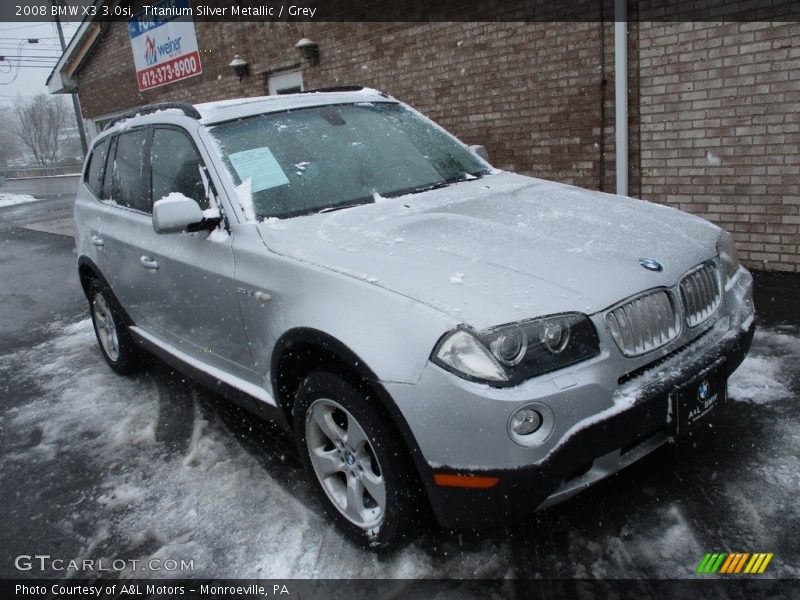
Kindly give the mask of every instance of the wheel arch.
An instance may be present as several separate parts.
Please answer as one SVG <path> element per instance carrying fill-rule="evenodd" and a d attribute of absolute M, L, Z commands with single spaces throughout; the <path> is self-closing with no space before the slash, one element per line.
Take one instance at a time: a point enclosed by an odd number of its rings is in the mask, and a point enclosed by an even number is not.
<path fill-rule="evenodd" d="M 378 399 L 379 407 L 397 431 L 416 467 L 424 488 L 428 488 L 428 482 L 432 480 L 432 471 L 424 458 L 407 422 L 391 396 L 367 363 L 345 344 L 327 333 L 313 328 L 295 328 L 284 333 L 275 345 L 271 360 L 270 379 L 277 403 L 291 428 L 293 421 L 292 412 L 295 394 L 300 384 L 308 373 L 325 365 L 336 364 L 341 370 L 342 374 L 364 387 Z"/>
<path fill-rule="evenodd" d="M 96 264 L 89 257 L 83 256 L 78 259 L 78 271 L 80 283 L 87 300 L 91 303 L 90 293 L 92 282 L 96 281 L 109 290 L 114 307 L 127 327 L 134 323 L 115 295 L 113 289 Z"/>

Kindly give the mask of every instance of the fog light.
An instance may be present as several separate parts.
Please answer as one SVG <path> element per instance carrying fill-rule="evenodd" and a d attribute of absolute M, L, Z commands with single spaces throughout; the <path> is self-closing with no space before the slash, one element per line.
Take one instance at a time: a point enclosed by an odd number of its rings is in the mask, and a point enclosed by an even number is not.
<path fill-rule="evenodd" d="M 543 420 L 541 414 L 534 409 L 526 407 L 519 410 L 511 416 L 510 426 L 513 433 L 522 436 L 529 435 L 535 432 L 541 427 Z"/>

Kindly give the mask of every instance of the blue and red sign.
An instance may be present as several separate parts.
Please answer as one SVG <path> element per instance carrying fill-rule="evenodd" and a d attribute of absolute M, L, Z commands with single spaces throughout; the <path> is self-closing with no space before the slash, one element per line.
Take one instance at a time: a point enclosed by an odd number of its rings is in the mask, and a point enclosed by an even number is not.
<path fill-rule="evenodd" d="M 128 20 L 129 35 L 133 52 L 139 90 L 143 91 L 201 74 L 202 70 L 194 25 L 191 15 L 191 6 L 188 0 L 163 0 L 146 11 L 141 11 Z"/>

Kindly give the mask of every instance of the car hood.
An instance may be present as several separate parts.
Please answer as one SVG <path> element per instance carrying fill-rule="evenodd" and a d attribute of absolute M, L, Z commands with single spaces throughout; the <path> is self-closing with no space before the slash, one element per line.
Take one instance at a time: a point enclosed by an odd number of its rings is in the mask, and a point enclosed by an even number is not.
<path fill-rule="evenodd" d="M 673 286 L 688 269 L 714 256 L 719 229 L 705 220 L 668 207 L 508 173 L 502 172 L 435 190 L 389 199 L 378 198 L 374 204 L 290 219 L 269 219 L 258 224 L 261 235 L 270 250 L 389 289 L 451 315 L 455 320 L 480 328 L 538 316 L 571 311 L 592 314 L 649 287 Z M 638 263 L 645 257 L 657 259 L 664 266 L 661 272 L 648 271 Z"/>

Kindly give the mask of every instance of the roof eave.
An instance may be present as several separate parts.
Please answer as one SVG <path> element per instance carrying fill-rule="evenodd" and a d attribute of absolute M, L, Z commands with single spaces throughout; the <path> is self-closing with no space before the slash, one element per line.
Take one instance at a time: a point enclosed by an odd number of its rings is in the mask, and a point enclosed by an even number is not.
<path fill-rule="evenodd" d="M 52 94 L 67 93 L 75 93 L 77 89 L 77 82 L 74 75 L 87 55 L 98 39 L 101 27 L 93 18 L 86 17 L 80 26 L 46 80 L 47 91 Z M 95 0 L 94 5 L 99 8 L 106 3 L 106 0 Z M 99 9 L 96 14 L 100 13 Z"/>

